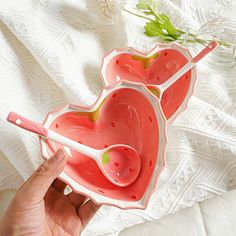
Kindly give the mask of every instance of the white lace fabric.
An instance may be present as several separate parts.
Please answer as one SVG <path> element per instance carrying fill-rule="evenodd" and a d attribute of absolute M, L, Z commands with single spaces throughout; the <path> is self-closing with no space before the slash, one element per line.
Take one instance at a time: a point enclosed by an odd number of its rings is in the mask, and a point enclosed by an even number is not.
<path fill-rule="evenodd" d="M 38 138 L 34 135 L 14 127 L 6 122 L 6 116 L 11 111 L 15 111 L 41 123 L 48 112 L 69 102 L 74 102 L 84 105 L 88 105 L 95 101 L 102 88 L 99 70 L 103 55 L 114 47 L 120 47 L 131 46 L 139 50 L 145 51 L 150 49 L 156 44 L 156 39 L 144 36 L 142 27 L 145 21 L 120 11 L 120 7 L 111 5 L 112 17 L 109 12 L 109 8 L 99 8 L 98 4 L 105 4 L 106 1 L 84 0 L 67 0 L 63 1 L 47 0 L 13 0 L 9 1 L 1 0 L 0 5 L 0 181 L 0 189 L 17 188 L 33 171 L 41 161 Z M 156 219 L 218 194 L 221 194 L 236 187 L 236 84 L 235 80 L 236 72 L 236 67 L 232 67 L 221 57 L 232 59 L 229 51 L 218 51 L 202 61 L 198 67 L 198 80 L 194 95 L 191 99 L 187 110 L 178 117 L 168 129 L 167 165 L 159 180 L 158 186 L 146 210 L 121 210 L 115 207 L 103 206 L 84 231 L 82 235 L 105 235 L 110 234 L 117 235 L 119 231 L 134 224 Z M 213 18 L 225 16 L 231 17 L 236 9 L 236 2 L 232 0 L 177 0 L 173 1 L 163 0 L 160 4 L 161 9 L 169 14 L 177 26 L 195 29 Z M 127 4 L 127 8 L 133 7 L 136 1 L 132 0 Z M 101 15 L 105 12 L 110 19 L 106 22 Z M 112 5 L 115 1 L 107 1 Z M 192 53 L 197 52 L 192 47 Z"/>

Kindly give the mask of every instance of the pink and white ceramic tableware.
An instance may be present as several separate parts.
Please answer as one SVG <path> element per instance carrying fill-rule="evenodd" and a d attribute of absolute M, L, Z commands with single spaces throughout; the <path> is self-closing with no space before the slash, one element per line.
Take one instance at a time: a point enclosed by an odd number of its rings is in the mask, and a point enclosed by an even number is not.
<path fill-rule="evenodd" d="M 161 105 L 166 118 L 169 124 L 177 117 L 179 113 L 186 109 L 188 101 L 193 93 L 195 82 L 197 77 L 196 74 L 196 62 L 212 50 L 217 47 L 217 43 L 214 41 L 206 47 L 196 58 L 193 58 L 187 49 L 175 43 L 164 44 L 160 43 L 157 46 L 147 53 L 143 53 L 131 48 L 114 49 L 104 57 L 100 73 L 105 87 L 122 80 L 129 81 L 133 83 L 142 83 L 149 87 L 149 91 L 158 98 L 159 98 L 161 92 Z M 171 84 L 167 82 L 176 74 L 175 78 Z M 181 68 L 186 69 L 185 73 L 181 74 L 180 71 Z"/>
<path fill-rule="evenodd" d="M 86 196 L 99 204 L 106 204 L 116 206 L 123 209 L 145 209 L 152 193 L 156 186 L 159 176 L 165 165 L 166 129 L 166 125 L 172 122 L 180 112 L 186 108 L 189 99 L 193 93 L 196 76 L 196 63 L 204 56 L 218 46 L 216 42 L 211 42 L 197 57 L 193 58 L 187 49 L 174 43 L 166 44 L 159 44 L 148 53 L 142 53 L 131 48 L 115 49 L 104 57 L 100 73 L 104 84 L 103 90 L 96 102 L 88 107 L 73 104 L 69 104 L 58 110 L 50 112 L 45 119 L 42 130 L 48 130 L 73 141 L 74 145 L 83 144 L 92 149 L 104 150 L 117 144 L 122 145 L 128 145 L 132 150 L 136 150 L 141 162 L 139 176 L 128 186 L 117 186 L 105 177 L 104 170 L 99 167 L 94 159 L 89 157 L 89 153 L 78 152 L 67 143 L 60 142 L 56 139 L 47 139 L 40 137 L 40 141 L 42 156 L 47 159 L 56 152 L 57 148 L 63 148 L 67 153 L 69 157 L 64 170 L 58 177 L 70 186 L 73 190 Z M 121 165 L 114 160 L 107 166 L 109 170 L 117 168 Z M 17 124 L 17 118 L 13 121 Z"/>
<path fill-rule="evenodd" d="M 102 93 L 94 104 L 88 107 L 69 104 L 59 110 L 51 112 L 48 114 L 43 124 L 44 127 L 75 141 L 96 149 L 102 149 L 115 144 L 122 144 L 130 146 L 138 151 L 141 161 L 141 169 L 137 179 L 130 185 L 126 187 L 120 187 L 113 184 L 107 180 L 94 160 L 68 147 L 47 139 L 40 138 L 41 148 L 42 154 L 44 158 L 48 158 L 59 148 L 64 148 L 69 157 L 67 165 L 59 178 L 68 184 L 74 191 L 85 195 L 92 199 L 99 204 L 107 204 L 116 206 L 124 209 L 135 208 L 144 209 L 147 205 L 150 196 L 156 185 L 158 177 L 164 167 L 164 152 L 166 144 L 166 121 L 161 109 L 160 103 L 148 90 L 144 85 L 133 84 L 125 81 L 121 81 L 103 89 Z"/>
<path fill-rule="evenodd" d="M 82 154 L 90 157 L 94 159 L 102 172 L 107 179 L 114 184 L 121 187 L 125 187 L 133 183 L 137 178 L 139 174 L 141 166 L 141 161 L 139 155 L 135 149 L 127 145 L 121 144 L 117 144 L 106 147 L 99 150 L 94 148 L 89 147 L 83 144 L 77 142 L 53 131 L 44 127 L 40 124 L 30 120 L 14 112 L 10 112 L 7 118 L 9 122 L 24 129 L 37 134 L 52 141 L 59 143 L 76 151 Z"/>

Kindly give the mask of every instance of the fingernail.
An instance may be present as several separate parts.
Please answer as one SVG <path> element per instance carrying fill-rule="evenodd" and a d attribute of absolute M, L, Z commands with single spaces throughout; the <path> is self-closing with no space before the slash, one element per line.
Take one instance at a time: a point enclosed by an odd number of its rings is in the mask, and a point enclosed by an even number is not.
<path fill-rule="evenodd" d="M 61 149 L 59 149 L 54 156 L 54 159 L 59 162 L 60 161 L 65 157 L 65 154 L 63 150 Z"/>

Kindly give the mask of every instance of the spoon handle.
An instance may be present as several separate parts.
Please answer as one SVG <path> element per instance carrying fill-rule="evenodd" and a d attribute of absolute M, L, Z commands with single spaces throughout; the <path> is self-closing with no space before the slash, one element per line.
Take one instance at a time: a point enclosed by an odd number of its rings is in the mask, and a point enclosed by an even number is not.
<path fill-rule="evenodd" d="M 218 47 L 218 43 L 215 41 L 213 41 L 205 47 L 200 53 L 195 56 L 192 60 L 193 63 L 197 63 L 198 62 L 209 53 L 217 47 Z"/>
<path fill-rule="evenodd" d="M 101 150 L 98 150 L 79 143 L 64 136 L 50 130 L 48 130 L 48 134 L 47 138 L 54 141 L 64 145 L 65 146 L 69 147 L 79 152 L 80 153 L 90 157 L 95 160 L 98 160 L 101 152 Z"/>
<path fill-rule="evenodd" d="M 24 129 L 37 134 L 51 140 L 74 149 L 75 150 L 83 154 L 91 157 L 92 158 L 97 160 L 99 157 L 101 150 L 98 150 L 79 143 L 55 132 L 48 129 L 47 129 L 40 124 L 30 120 L 14 112 L 10 112 L 6 120 L 13 124 Z"/>
<path fill-rule="evenodd" d="M 10 112 L 7 118 L 7 122 L 8 121 L 13 124 L 22 128 L 29 131 L 44 137 L 47 137 L 48 133 L 47 129 L 40 124 L 39 124 L 24 117 L 14 112 Z"/>
<path fill-rule="evenodd" d="M 167 89 L 175 83 L 178 79 L 195 66 L 197 62 L 199 62 L 202 58 L 215 49 L 218 45 L 219 44 L 215 41 L 213 41 L 208 45 L 197 55 L 190 61 L 186 64 L 178 71 L 169 79 L 165 82 L 162 84 L 158 86 L 161 91 L 161 94 Z"/>

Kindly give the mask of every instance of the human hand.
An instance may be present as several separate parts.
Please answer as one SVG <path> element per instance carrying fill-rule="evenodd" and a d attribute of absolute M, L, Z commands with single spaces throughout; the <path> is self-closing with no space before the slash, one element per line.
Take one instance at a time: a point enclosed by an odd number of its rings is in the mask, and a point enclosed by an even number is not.
<path fill-rule="evenodd" d="M 15 235 L 20 236 L 48 236 L 55 235 L 70 236 L 68 235 L 78 236 L 99 208 L 100 207 L 84 196 L 73 192 L 72 192 L 67 195 L 64 195 L 64 191 L 66 184 L 61 181 L 56 179 L 65 166 L 67 159 L 67 155 L 62 150 L 58 150 L 56 154 L 42 164 L 23 185 L 17 192 L 10 205 L 2 221 L 0 229 L 0 236 L 11 236 Z"/>

